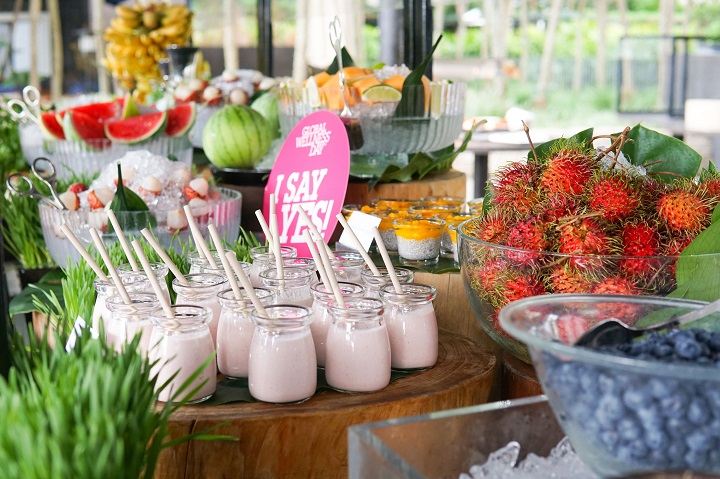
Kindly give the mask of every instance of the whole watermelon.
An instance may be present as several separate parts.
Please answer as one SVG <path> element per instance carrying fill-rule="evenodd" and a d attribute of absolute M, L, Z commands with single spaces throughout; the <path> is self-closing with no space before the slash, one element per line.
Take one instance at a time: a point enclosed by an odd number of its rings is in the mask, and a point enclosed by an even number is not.
<path fill-rule="evenodd" d="M 272 128 L 262 115 L 256 111 L 244 105 L 228 105 L 210 117 L 203 130 L 203 149 L 211 163 L 220 168 L 228 168 L 251 169 L 260 161 L 267 152 L 273 138 Z"/>

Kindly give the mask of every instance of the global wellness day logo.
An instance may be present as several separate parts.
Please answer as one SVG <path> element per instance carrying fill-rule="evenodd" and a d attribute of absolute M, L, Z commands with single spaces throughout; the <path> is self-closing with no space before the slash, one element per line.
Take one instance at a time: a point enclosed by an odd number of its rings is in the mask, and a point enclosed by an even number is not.
<path fill-rule="evenodd" d="M 312 157 L 321 155 L 324 149 L 330 140 L 331 132 L 326 129 L 326 122 L 306 126 L 302 129 L 301 136 L 296 138 L 296 148 L 309 148 L 308 156 Z"/>

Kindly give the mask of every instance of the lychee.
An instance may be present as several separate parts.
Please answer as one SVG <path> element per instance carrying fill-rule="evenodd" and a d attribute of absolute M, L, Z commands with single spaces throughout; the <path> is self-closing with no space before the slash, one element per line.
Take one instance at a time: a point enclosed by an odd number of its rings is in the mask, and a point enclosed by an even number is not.
<path fill-rule="evenodd" d="M 79 199 L 76 193 L 69 190 L 65 192 L 58 195 L 59 199 L 66 208 L 71 211 L 75 211 L 79 209 L 80 203 Z"/>

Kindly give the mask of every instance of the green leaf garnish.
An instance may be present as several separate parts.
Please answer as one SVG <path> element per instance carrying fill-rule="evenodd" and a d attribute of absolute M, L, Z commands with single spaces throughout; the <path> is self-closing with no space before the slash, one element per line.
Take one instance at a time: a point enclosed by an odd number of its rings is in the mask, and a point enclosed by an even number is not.
<path fill-rule="evenodd" d="M 394 117 L 423 117 L 425 114 L 425 93 L 422 79 L 436 49 L 442 39 L 442 35 L 440 35 L 428 54 L 423 60 L 420 65 L 410 72 L 403 83 L 402 92 L 402 97 L 394 113 Z"/>
<path fill-rule="evenodd" d="M 130 189 L 124 187 L 122 177 L 121 164 L 118 162 L 117 166 L 118 170 L 118 183 L 116 193 L 111 203 L 110 208 L 116 215 L 121 228 L 126 231 L 138 231 L 146 227 L 151 228 L 156 226 L 156 220 L 143 200 L 134 192 Z M 144 214 L 123 214 L 123 212 L 147 212 Z M 108 232 L 113 232 L 112 224 L 108 221 Z"/>
<path fill-rule="evenodd" d="M 547 158 L 557 144 L 564 141 L 570 143 L 575 143 L 581 145 L 589 145 L 592 138 L 594 129 L 590 128 L 577 133 L 567 139 L 561 138 L 553 139 L 539 145 L 535 146 L 535 151 L 540 159 L 536 158 L 532 151 L 528 152 L 528 161 L 546 161 Z"/>
<path fill-rule="evenodd" d="M 355 65 L 354 61 L 351 56 L 348 52 L 345 47 L 341 47 L 341 55 L 343 67 L 353 66 Z M 336 56 L 333 61 L 328 67 L 326 71 L 329 75 L 333 75 L 338 73 L 339 69 L 337 55 Z"/>

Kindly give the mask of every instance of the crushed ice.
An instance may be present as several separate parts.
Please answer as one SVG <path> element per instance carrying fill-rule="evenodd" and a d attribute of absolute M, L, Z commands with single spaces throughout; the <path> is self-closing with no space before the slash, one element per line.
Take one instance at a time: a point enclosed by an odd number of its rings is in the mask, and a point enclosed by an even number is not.
<path fill-rule="evenodd" d="M 487 461 L 483 464 L 475 465 L 470 468 L 469 473 L 461 473 L 458 479 L 534 479 L 543 478 L 566 479 L 575 479 L 581 477 L 589 479 L 598 478 L 578 456 L 567 437 L 565 437 L 553 449 L 548 457 L 542 457 L 530 452 L 524 460 L 518 463 L 518 459 L 521 447 L 519 443 L 512 441 L 504 447 L 490 454 Z"/>

